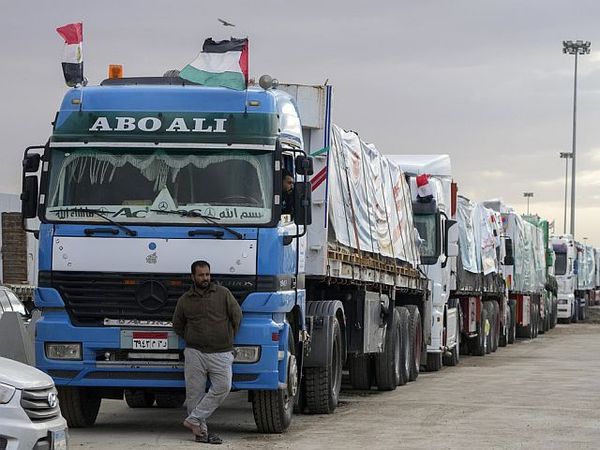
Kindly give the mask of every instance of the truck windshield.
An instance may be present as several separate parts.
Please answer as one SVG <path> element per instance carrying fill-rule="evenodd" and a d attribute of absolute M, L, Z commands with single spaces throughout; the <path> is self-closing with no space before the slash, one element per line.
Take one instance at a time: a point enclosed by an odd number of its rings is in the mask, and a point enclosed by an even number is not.
<path fill-rule="evenodd" d="M 428 260 L 432 258 L 436 259 L 439 255 L 436 225 L 436 214 L 419 214 L 414 216 L 414 223 L 421 239 L 420 250 L 421 257 L 424 264 L 428 264 Z"/>
<path fill-rule="evenodd" d="M 98 221 L 98 216 L 85 210 L 96 210 L 116 221 L 132 223 L 193 223 L 199 225 L 208 223 L 200 217 L 205 216 L 218 220 L 220 224 L 263 224 L 271 222 L 273 197 L 273 152 L 234 150 L 133 149 L 113 148 L 84 149 L 74 148 L 56 148 L 52 151 L 50 165 L 50 180 L 45 218 L 50 221 L 79 222 Z M 165 214 L 174 211 L 181 214 Z"/>
<path fill-rule="evenodd" d="M 563 252 L 556 252 L 555 269 L 555 275 L 565 275 L 567 270 L 567 254 Z"/>

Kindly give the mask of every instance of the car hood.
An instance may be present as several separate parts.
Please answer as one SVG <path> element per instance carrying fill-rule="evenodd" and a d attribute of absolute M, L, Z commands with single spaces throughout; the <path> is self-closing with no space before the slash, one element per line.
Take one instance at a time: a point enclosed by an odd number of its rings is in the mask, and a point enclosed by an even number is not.
<path fill-rule="evenodd" d="M 0 383 L 11 385 L 18 389 L 36 389 L 49 387 L 53 385 L 53 381 L 50 376 L 39 370 L 34 367 L 6 358 L 0 357 Z"/>

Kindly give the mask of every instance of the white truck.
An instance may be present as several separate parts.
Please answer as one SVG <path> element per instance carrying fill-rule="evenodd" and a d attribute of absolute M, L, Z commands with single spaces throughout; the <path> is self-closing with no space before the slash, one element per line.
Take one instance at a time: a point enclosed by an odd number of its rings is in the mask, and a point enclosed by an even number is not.
<path fill-rule="evenodd" d="M 430 281 L 432 305 L 431 314 L 425 318 L 425 323 L 431 323 L 431 339 L 427 346 L 426 371 L 438 371 L 443 365 L 457 365 L 460 357 L 460 312 L 458 299 L 451 295 L 456 285 L 456 261 L 458 254 L 458 227 L 456 222 L 457 186 L 452 177 L 451 161 L 449 155 L 391 155 L 390 159 L 401 166 L 409 178 L 410 183 L 414 221 L 421 240 L 421 268 Z"/>

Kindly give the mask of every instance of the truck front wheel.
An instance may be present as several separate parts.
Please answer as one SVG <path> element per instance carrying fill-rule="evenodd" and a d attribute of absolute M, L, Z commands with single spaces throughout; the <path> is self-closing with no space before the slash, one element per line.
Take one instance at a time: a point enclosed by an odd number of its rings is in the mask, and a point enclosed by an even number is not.
<path fill-rule="evenodd" d="M 155 401 L 155 397 L 154 393 L 141 389 L 125 389 L 124 396 L 125 400 L 127 404 L 130 408 L 148 408 L 152 407 Z"/>
<path fill-rule="evenodd" d="M 287 381 L 287 388 L 274 390 L 264 390 L 252 392 L 252 406 L 254 418 L 257 428 L 260 433 L 281 433 L 287 430 L 292 420 L 294 405 L 297 399 L 299 390 L 299 376 L 296 357 L 294 340 L 291 331 L 288 334 L 288 358 Z"/>
<path fill-rule="evenodd" d="M 58 390 L 59 403 L 61 412 L 67 423 L 70 428 L 80 428 L 92 426 L 95 422 L 98 414 L 102 399 L 100 395 L 91 388 L 65 387 L 60 386 Z"/>

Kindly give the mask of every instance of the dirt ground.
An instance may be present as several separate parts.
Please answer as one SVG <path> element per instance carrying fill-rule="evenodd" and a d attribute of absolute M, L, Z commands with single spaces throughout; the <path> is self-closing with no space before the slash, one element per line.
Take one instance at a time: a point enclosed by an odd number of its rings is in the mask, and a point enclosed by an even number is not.
<path fill-rule="evenodd" d="M 463 357 L 458 367 L 445 367 L 437 373 L 422 373 L 416 381 L 391 392 L 362 392 L 343 390 L 341 404 L 333 415 L 296 415 L 288 432 L 281 435 L 263 435 L 256 433 L 251 408 L 243 392 L 231 394 L 226 403 L 215 415 L 209 424 L 212 431 L 219 433 L 226 443 L 219 448 L 238 448 L 351 449 L 355 448 L 388 449 L 406 448 L 411 449 L 600 449 L 600 311 L 600 306 L 593 309 L 591 323 L 562 325 L 534 340 L 523 340 L 484 357 Z M 155 449 L 203 447 L 207 445 L 193 442 L 188 431 L 181 426 L 185 411 L 153 408 L 132 410 L 122 401 L 104 400 L 96 426 L 91 429 L 71 429 L 70 448 L 115 449 L 151 448 Z"/>

